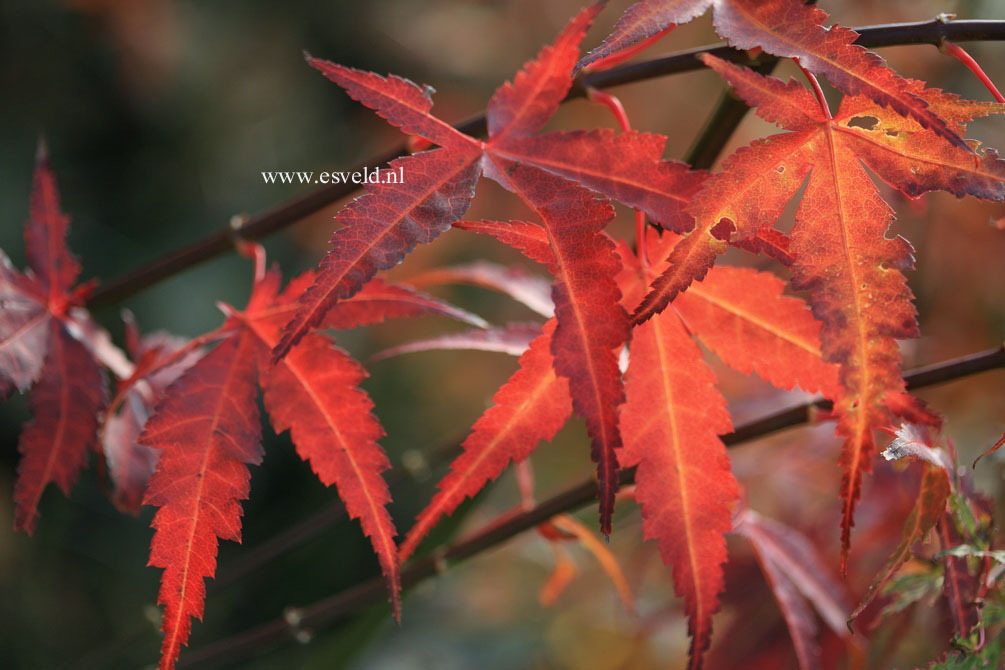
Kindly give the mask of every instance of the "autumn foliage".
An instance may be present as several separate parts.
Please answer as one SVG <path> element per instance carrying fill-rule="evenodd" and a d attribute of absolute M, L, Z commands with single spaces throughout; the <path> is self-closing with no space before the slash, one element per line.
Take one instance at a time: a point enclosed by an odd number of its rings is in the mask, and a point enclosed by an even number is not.
<path fill-rule="evenodd" d="M 338 496 L 374 548 L 395 618 L 402 617 L 402 569 L 441 520 L 557 433 L 574 414 L 585 422 L 595 474 L 600 534 L 616 533 L 615 504 L 629 496 L 641 509 L 643 537 L 655 543 L 688 619 L 690 668 L 702 667 L 714 638 L 712 622 L 726 588 L 727 535 L 747 539 L 786 622 L 800 668 L 820 667 L 817 618 L 860 659 L 868 634 L 853 639 L 845 626 L 885 596 L 917 554 L 939 569 L 959 653 L 982 658 L 995 625 L 980 610 L 1001 593 L 988 505 L 957 466 L 954 448 L 938 434 L 944 418 L 907 392 L 898 341 L 918 337 L 917 313 L 904 273 L 915 268 L 910 242 L 887 234 L 895 215 L 873 178 L 909 199 L 935 190 L 997 202 L 1005 201 L 1005 161 L 965 135 L 969 121 L 1005 111 L 1005 104 L 969 101 L 896 74 L 879 56 L 855 44 L 857 32 L 827 25 L 827 13 L 799 0 L 643 0 L 631 6 L 602 43 L 583 57 L 579 49 L 603 3 L 586 8 L 488 101 L 485 138 L 468 135 L 432 114 L 431 91 L 397 75 L 384 76 L 307 56 L 307 64 L 398 129 L 432 147 L 391 161 L 406 176 L 402 184 L 373 184 L 338 212 L 330 250 L 317 268 L 285 282 L 256 244 L 237 245 L 255 263 L 250 301 L 242 310 L 225 304 L 220 328 L 193 340 L 143 334 L 131 323 L 124 353 L 85 310 L 92 283 L 77 284 L 79 267 L 65 244 L 67 225 L 43 148 L 37 160 L 25 240 L 29 269 L 22 273 L 0 256 L 0 390 L 27 392 L 32 418 L 20 436 L 14 526 L 32 534 L 44 489 L 54 482 L 68 495 L 92 448 L 107 460 L 115 505 L 126 512 L 155 506 L 149 564 L 161 570 L 162 670 L 173 668 L 206 604 L 206 579 L 215 576 L 219 540 L 241 541 L 242 502 L 249 497 L 250 466 L 263 465 L 262 421 L 289 435 L 298 455 Z M 517 354 L 517 370 L 499 388 L 414 524 L 390 516 L 383 429 L 361 384 L 368 372 L 334 341 L 331 331 L 430 314 L 465 324 L 473 330 L 386 351 L 387 356 L 433 348 L 479 348 Z M 718 34 L 736 49 L 794 59 L 806 79 L 784 81 L 707 53 L 699 56 L 760 117 L 781 130 L 737 150 L 711 173 L 664 157 L 666 137 L 633 129 L 544 130 L 582 73 L 609 67 L 709 10 Z M 844 447 L 832 481 L 841 555 L 821 559 L 808 536 L 750 510 L 722 439 L 734 424 L 704 351 L 743 374 L 755 373 L 772 386 L 821 395 Z M 855 607 L 838 575 L 853 569 L 854 524 L 863 481 L 891 434 L 885 457 L 910 459 L 902 475 L 920 483 L 913 509 L 890 511 L 904 539 Z M 535 262 L 549 282 L 485 264 L 429 270 L 406 285 L 379 276 L 451 228 L 491 237 Z M 459 282 L 488 286 L 527 305 L 541 317 L 537 323 L 496 325 L 423 291 L 430 285 Z M 527 207 L 528 220 L 465 219 L 482 177 L 495 181 Z M 562 562 L 561 543 L 578 538 L 592 550 L 624 594 L 628 585 L 611 553 L 570 516 L 539 526 Z M 778 274 L 717 262 L 730 247 L 773 259 Z M 610 232 L 617 202 L 639 213 L 635 244 Z M 552 600 L 572 576 L 557 569 L 541 600 Z M 785 232 L 774 228 L 795 197 L 795 226 Z M 817 76 L 844 94 L 832 110 Z M 935 533 L 941 553 L 916 548 Z M 635 477 L 628 496 L 618 494 L 627 476 Z"/>

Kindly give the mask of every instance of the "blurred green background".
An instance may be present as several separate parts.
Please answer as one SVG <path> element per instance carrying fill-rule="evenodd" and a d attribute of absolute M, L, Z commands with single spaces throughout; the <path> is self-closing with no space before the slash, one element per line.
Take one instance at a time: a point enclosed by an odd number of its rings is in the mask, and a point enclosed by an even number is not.
<path fill-rule="evenodd" d="M 301 51 L 379 73 L 391 72 L 437 87 L 435 112 L 452 123 L 483 109 L 492 91 L 556 34 L 581 3 L 567 0 L 310 2 L 125 0 L 4 0 L 0 9 L 0 245 L 20 268 L 33 158 L 39 135 L 46 136 L 84 276 L 108 281 L 226 225 L 233 214 L 258 213 L 306 190 L 303 186 L 263 185 L 260 171 L 343 170 L 400 142 L 399 134 L 304 64 Z M 616 668 L 676 667 L 685 661 L 686 626 L 654 547 L 642 543 L 638 511 L 624 504 L 611 545 L 636 593 L 638 616 L 627 615 L 593 558 L 572 548 L 582 574 L 551 609 L 536 602 L 553 562 L 548 544 L 531 532 L 424 585 L 407 597 L 402 625 L 394 626 L 385 606 L 232 661 L 233 668 Z M 160 571 L 145 567 L 151 509 L 134 518 L 115 512 L 97 484 L 94 458 L 68 500 L 49 489 L 35 538 L 11 533 L 11 495 L 20 426 L 28 417 L 23 397 L 12 397 L 0 410 L 0 668 L 122 668 L 151 666 L 158 656 L 155 602 Z M 192 647 L 207 644 L 379 574 L 377 564 L 357 524 L 341 520 L 255 571 L 244 573 L 249 553 L 295 523 L 337 505 L 335 490 L 326 490 L 296 457 L 286 436 L 275 438 L 266 427 L 266 463 L 253 471 L 251 499 L 245 505 L 244 544 L 222 543 L 218 586 L 211 582 L 205 622 L 193 625 Z M 1005 334 L 1005 235 L 987 224 L 1004 208 L 939 194 L 912 204 L 882 189 L 900 217 L 894 229 L 916 244 L 919 271 L 909 278 L 918 299 L 923 337 L 904 346 L 905 366 L 915 366 L 997 345 Z M 443 470 L 423 457 L 461 439 L 516 363 L 496 353 L 427 353 L 373 364 L 367 386 L 388 436 L 382 443 L 402 476 L 391 511 L 400 530 L 406 530 Z M 755 509 L 783 521 L 810 521 L 823 552 L 837 546 L 835 446 L 827 426 L 795 431 L 733 451 L 735 468 Z M 95 314 L 121 343 L 120 308 L 132 310 L 142 328 L 195 336 L 220 324 L 219 299 L 242 307 L 250 288 L 250 263 L 228 253 Z M 636 128 L 668 134 L 667 158 L 683 156 L 724 86 L 708 71 L 617 88 Z M 921 393 L 950 420 L 947 430 L 967 463 L 1000 435 L 1005 423 L 1005 373 L 998 371 Z M 943 11 L 965 18 L 1005 18 L 1005 2 L 820 2 L 838 22 L 849 25 L 928 19 Z M 927 45 L 882 50 L 896 70 L 969 97 L 988 100 L 988 94 L 962 66 Z M 590 474 L 583 427 L 575 421 L 533 458 L 541 498 Z M 264 241 L 288 277 L 317 263 L 333 227 L 334 206 Z M 517 265 L 523 261 L 488 241 L 455 231 L 409 258 L 392 276 L 401 278 L 429 266 L 486 258 Z M 342 334 L 338 341 L 361 360 L 391 344 L 457 327 L 425 319 Z M 738 421 L 800 399 L 716 366 Z M 762 597 L 763 627 L 785 635 L 779 615 L 740 542 L 729 592 Z M 495 322 L 532 319 L 530 312 L 475 288 L 438 292 Z M 508 473 L 464 522 L 470 529 L 517 504 L 516 487 Z M 500 188 L 483 180 L 470 215 L 506 219 L 522 211 Z M 708 16 L 677 30 L 655 47 L 649 56 L 716 41 Z M 613 126 L 606 112 L 581 100 L 563 107 L 551 127 Z M 974 44 L 967 47 L 997 81 L 1005 84 L 1005 44 Z M 1001 457 L 982 464 L 978 483 L 1002 504 Z M 1005 146 L 1005 120 L 976 121 L 970 134 L 994 146 Z M 628 2 L 612 2 L 586 40 L 597 45 Z M 750 114 L 726 153 L 771 129 Z M 921 662 L 941 644 L 936 640 L 902 654 L 903 663 Z M 716 628 L 723 634 L 736 626 L 728 597 Z M 858 534 L 869 524 L 868 485 Z M 631 214 L 621 210 L 614 231 L 626 230 Z M 886 546 L 861 557 L 881 564 Z M 733 636 L 735 650 L 759 640 Z M 595 511 L 579 515 L 593 529 Z M 794 661 L 783 648 L 779 668 Z"/>

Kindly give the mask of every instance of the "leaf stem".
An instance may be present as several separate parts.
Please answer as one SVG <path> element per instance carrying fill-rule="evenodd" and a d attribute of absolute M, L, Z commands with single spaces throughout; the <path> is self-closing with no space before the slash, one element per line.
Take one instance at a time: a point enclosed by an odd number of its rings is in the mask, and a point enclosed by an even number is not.
<path fill-rule="evenodd" d="M 827 120 L 831 120 L 833 118 L 828 104 L 819 82 L 815 75 L 804 68 L 797 58 L 793 58 L 793 60 L 807 79 L 810 84 L 819 105 Z"/>
<path fill-rule="evenodd" d="M 631 132 L 631 125 L 627 113 L 619 98 L 611 94 L 600 91 L 590 86 L 587 90 L 587 97 L 590 101 L 607 107 L 612 113 L 622 132 Z M 646 247 L 646 219 L 643 211 L 635 209 L 635 244 L 637 256 L 643 267 L 649 267 L 649 262 Z"/>
<path fill-rule="evenodd" d="M 611 94 L 599 90 L 593 87 L 589 87 L 586 94 L 589 101 L 603 106 L 609 109 L 616 121 L 620 129 L 624 132 L 631 132 L 631 125 L 625 109 L 619 98 Z"/>
<path fill-rule="evenodd" d="M 1005 103 L 1005 98 L 990 78 L 975 59 L 961 47 L 947 40 L 940 45 L 940 51 L 954 57 L 964 64 L 981 82 L 990 92 L 997 102 L 1001 103 Z"/>

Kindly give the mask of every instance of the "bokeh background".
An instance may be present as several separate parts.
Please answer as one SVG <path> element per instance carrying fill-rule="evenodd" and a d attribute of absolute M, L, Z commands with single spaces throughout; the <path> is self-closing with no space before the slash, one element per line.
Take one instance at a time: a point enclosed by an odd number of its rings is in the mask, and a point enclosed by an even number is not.
<path fill-rule="evenodd" d="M 555 35 L 581 4 L 575 0 L 310 2 L 126 0 L 4 0 L 0 13 L 0 245 L 20 268 L 33 155 L 40 134 L 46 136 L 84 276 L 108 281 L 226 225 L 233 215 L 262 212 L 308 187 L 263 184 L 260 171 L 341 170 L 399 143 L 398 133 L 303 63 L 302 51 L 375 72 L 393 72 L 436 87 L 435 112 L 452 122 L 481 110 L 494 89 Z M 635 593 L 637 613 L 628 614 L 593 557 L 571 546 L 581 574 L 550 608 L 537 601 L 554 561 L 548 543 L 532 532 L 415 589 L 406 599 L 403 622 L 394 626 L 383 605 L 213 667 L 286 668 L 678 668 L 687 654 L 686 625 L 654 546 L 642 542 L 638 510 L 624 504 L 611 543 Z M 10 531 L 18 433 L 27 416 L 24 398 L 13 397 L 0 408 L 0 666 L 7 668 L 124 668 L 149 666 L 157 659 L 157 570 L 145 567 L 152 509 L 132 518 L 116 512 L 100 489 L 94 457 L 68 500 L 50 488 L 42 502 L 40 527 L 32 539 Z M 245 505 L 244 544 L 222 544 L 218 584 L 211 583 L 205 622 L 195 625 L 191 643 L 199 647 L 377 575 L 377 564 L 355 522 L 321 523 L 338 502 L 294 455 L 287 436 L 274 437 L 266 426 L 266 461 L 253 471 L 251 499 Z M 899 214 L 894 229 L 916 245 L 918 269 L 909 279 L 918 299 L 923 338 L 904 344 L 905 366 L 915 366 L 995 346 L 1005 337 L 1005 234 L 989 225 L 1005 208 L 939 194 L 911 203 L 881 187 Z M 431 454 L 460 439 L 516 364 L 502 354 L 455 352 L 416 354 L 369 365 L 368 389 L 388 435 L 382 442 L 401 477 L 391 510 L 400 530 L 407 529 L 444 469 Z M 795 430 L 732 451 L 750 506 L 770 517 L 805 528 L 825 556 L 834 556 L 838 532 L 836 444 L 828 426 Z M 218 299 L 241 307 L 250 288 L 251 264 L 231 253 L 173 277 L 95 314 L 121 343 L 120 309 L 131 310 L 142 328 L 193 336 L 219 325 Z M 744 654 L 775 647 L 779 668 L 794 664 L 780 616 L 744 542 L 736 540 L 711 660 L 716 667 L 741 667 Z M 683 157 L 724 87 L 713 73 L 697 72 L 616 88 L 636 127 L 669 135 L 667 157 Z M 947 431 L 966 463 L 995 440 L 1005 425 L 1005 371 L 996 371 L 920 393 L 949 419 Z M 1005 2 L 941 0 L 874 2 L 820 2 L 845 26 L 928 19 L 943 11 L 967 18 L 1005 19 Z M 583 426 L 576 420 L 532 459 L 541 498 L 580 480 L 591 471 Z M 988 100 L 988 94 L 960 64 L 927 45 L 882 49 L 896 70 L 969 97 Z M 337 204 L 264 241 L 289 276 L 318 262 L 333 227 Z M 524 262 L 491 242 L 455 230 L 414 254 L 390 275 L 401 279 L 426 267 L 486 258 L 513 265 Z M 456 328 L 433 318 L 339 334 L 339 342 L 361 360 L 390 345 Z M 723 369 L 712 359 L 738 421 L 802 399 Z M 440 536 L 476 527 L 516 505 L 519 496 L 508 473 Z M 869 493 L 909 502 L 911 483 L 884 465 L 866 489 L 856 538 L 884 519 Z M 532 319 L 532 313 L 479 289 L 444 289 L 438 293 L 496 322 Z M 917 635 L 909 646 L 881 630 L 873 658 L 920 664 L 945 647 L 938 636 Z M 297 523 L 314 517 L 322 529 L 259 568 L 248 571 L 248 554 Z M 470 215 L 506 219 L 523 212 L 513 197 L 483 180 Z M 716 41 L 708 16 L 672 32 L 648 56 Z M 579 100 L 563 107 L 551 127 L 614 126 L 604 110 Z M 855 559 L 866 567 L 847 584 L 856 595 L 891 547 L 862 539 Z M 1005 84 L 1005 44 L 966 45 L 997 81 Z M 1000 455 L 981 464 L 977 483 L 1003 507 L 1003 461 Z M 1005 121 L 998 117 L 973 123 L 971 135 L 993 146 L 1005 146 Z M 768 125 L 748 115 L 725 153 L 771 131 Z M 586 46 L 597 45 L 628 2 L 616 0 L 591 30 Z M 939 628 L 934 613 L 910 613 L 909 626 Z M 728 262 L 773 267 L 762 260 L 731 253 Z M 621 210 L 613 231 L 627 230 L 630 213 Z M 579 515 L 593 529 L 595 510 Z"/>

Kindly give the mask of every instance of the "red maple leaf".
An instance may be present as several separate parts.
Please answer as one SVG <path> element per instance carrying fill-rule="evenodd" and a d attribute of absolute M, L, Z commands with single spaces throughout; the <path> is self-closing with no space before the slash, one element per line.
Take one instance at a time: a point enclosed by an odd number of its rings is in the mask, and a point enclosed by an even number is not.
<path fill-rule="evenodd" d="M 822 392 L 832 398 L 839 392 L 837 366 L 824 362 L 820 344 L 820 326 L 802 300 L 782 295 L 782 282 L 774 276 L 748 269 L 719 267 L 674 302 L 673 309 L 636 328 L 632 336 L 626 378 L 626 399 L 620 410 L 620 433 L 625 443 L 615 452 L 624 465 L 637 465 L 635 496 L 642 506 L 644 535 L 658 540 L 664 560 L 673 569 L 676 591 L 684 598 L 694 638 L 692 665 L 698 667 L 711 635 L 710 621 L 722 589 L 722 565 L 726 560 L 724 535 L 732 528 L 731 509 L 740 495 L 722 442 L 716 437 L 731 428 L 723 397 L 714 389 L 714 376 L 704 363 L 694 335 L 729 365 L 745 373 L 756 371 L 776 386 Z M 563 319 L 561 242 L 564 226 L 595 229 L 600 201 L 583 199 L 580 189 L 526 167 L 514 166 L 508 173 L 528 203 L 535 206 L 545 225 L 517 221 L 518 236 L 503 223 L 482 222 L 461 227 L 492 235 L 550 266 L 559 279 L 554 290 L 557 316 L 521 358 L 519 371 L 496 393 L 495 404 L 477 423 L 436 494 L 402 544 L 401 557 L 409 556 L 436 522 L 499 475 L 511 461 L 525 460 L 542 440 L 550 439 L 569 416 L 569 400 L 576 404 L 574 386 L 582 377 L 569 383 L 558 375 L 555 344 Z M 664 266 L 644 267 L 624 244 L 618 244 L 614 272 L 627 304 L 637 301 Z M 680 237 L 650 231 L 647 245 L 656 255 L 667 256 Z M 603 335 L 595 321 L 611 322 L 615 317 L 594 315 L 588 297 L 574 305 L 584 312 L 590 338 Z M 590 273 L 593 282 L 601 282 L 609 269 Z M 614 360 L 615 345 L 597 343 Z M 579 251 L 590 258 L 598 255 L 586 245 Z M 608 246 L 610 241 L 598 228 L 594 234 Z M 554 356 L 545 356 L 549 338 Z M 775 238 L 774 243 L 784 248 L 784 238 Z"/>
<path fill-rule="evenodd" d="M 370 185 L 367 193 L 345 207 L 336 217 L 342 227 L 334 233 L 328 255 L 323 259 L 317 282 L 304 295 L 301 308 L 285 328 L 276 352 L 277 359 L 320 322 L 333 304 L 354 294 L 375 272 L 396 265 L 417 244 L 429 242 L 462 218 L 474 194 L 475 185 L 482 173 L 510 190 L 515 189 L 499 165 L 526 164 L 576 182 L 643 211 L 654 220 L 674 229 L 685 228 L 691 221 L 682 209 L 701 181 L 701 173 L 689 172 L 684 164 L 661 160 L 666 137 L 636 132 L 616 134 L 608 130 L 557 132 L 535 135 L 553 115 L 570 88 L 580 40 L 603 4 L 599 3 L 577 14 L 552 46 L 545 47 L 515 78 L 495 92 L 487 111 L 489 138 L 483 142 L 463 134 L 431 115 L 429 91 L 397 76 L 384 77 L 309 57 L 308 62 L 346 90 L 348 94 L 403 130 L 426 138 L 441 148 L 392 161 L 391 169 L 402 169 L 405 183 Z"/>
<path fill-rule="evenodd" d="M 768 381 L 786 389 L 798 384 L 807 390 L 833 394 L 837 390 L 835 366 L 823 362 L 819 337 L 820 327 L 801 300 L 781 295 L 781 281 L 773 276 L 747 269 L 722 267 L 711 270 L 705 280 L 677 298 L 671 309 L 634 328 L 625 385 L 627 400 L 620 413 L 624 447 L 618 454 L 624 466 L 636 466 L 636 498 L 642 507 L 644 536 L 658 541 L 663 561 L 672 568 L 676 593 L 684 599 L 692 638 L 691 667 L 700 668 L 704 651 L 710 643 L 712 614 L 718 609 L 718 597 L 723 588 L 722 566 L 727 559 L 724 535 L 732 528 L 731 509 L 739 497 L 739 488 L 731 472 L 724 444 L 717 438 L 732 428 L 724 399 L 715 388 L 715 376 L 705 364 L 693 334 L 727 364 L 743 372 L 757 371 Z M 627 305 L 638 300 L 661 268 L 643 266 L 625 245 L 619 247 L 624 269 L 619 278 Z M 678 237 L 667 232 L 661 240 L 652 232 L 646 246 L 663 256 L 678 242 Z"/>
<path fill-rule="evenodd" d="M 240 501 L 248 497 L 250 477 L 247 465 L 261 463 L 263 452 L 260 445 L 261 428 L 257 410 L 253 336 L 242 330 L 238 336 L 227 338 L 176 381 L 145 426 L 138 442 L 161 451 L 156 469 L 149 481 L 143 503 L 159 507 L 151 526 L 155 528 L 148 565 L 164 568 L 158 602 L 166 606 L 162 626 L 165 635 L 160 666 L 164 670 L 172 668 L 182 645 L 187 642 L 192 617 L 202 618 L 205 595 L 204 579 L 216 573 L 217 538 L 240 541 Z"/>
<path fill-rule="evenodd" d="M 870 472 L 874 449 L 873 429 L 893 424 L 893 416 L 926 414 L 905 395 L 896 340 L 916 336 L 915 312 L 902 270 L 913 268 L 912 249 L 905 239 L 884 237 L 893 216 L 860 163 L 864 162 L 891 185 L 912 196 L 938 188 L 956 194 L 999 200 L 1005 197 L 1005 164 L 992 149 L 974 155 L 912 119 L 900 116 L 862 96 L 846 97 L 833 119 L 807 89 L 792 81 L 785 83 L 706 55 L 705 63 L 720 73 L 761 116 L 792 131 L 754 142 L 724 161 L 723 171 L 709 179 L 691 205 L 697 228 L 670 252 L 668 269 L 653 282 L 652 289 L 635 310 L 636 321 L 644 321 L 706 272 L 731 236 L 748 237 L 775 223 L 782 210 L 810 174 L 792 234 L 793 287 L 809 291 L 815 315 L 823 322 L 822 339 L 825 359 L 840 364 L 843 393 L 836 398 L 837 433 L 845 438 L 841 495 L 843 500 L 842 543 L 845 557 L 863 473 Z M 957 129 L 974 115 L 991 111 L 987 106 L 972 107 L 955 97 L 910 83 L 910 87 L 952 118 Z M 872 130 L 850 122 L 866 116 L 878 119 Z"/>
<path fill-rule="evenodd" d="M 34 419 L 23 429 L 18 446 L 21 456 L 14 491 L 16 506 L 14 527 L 32 534 L 38 520 L 38 503 L 48 483 L 56 483 L 67 496 L 84 463 L 98 428 L 98 415 L 106 403 L 103 372 L 87 342 L 90 317 L 76 308 L 92 286 L 88 283 L 73 289 L 81 268 L 69 251 L 65 241 L 70 219 L 60 211 L 59 196 L 44 147 L 40 146 L 36 163 L 25 239 L 29 271 L 24 275 L 15 270 L 6 255 L 0 254 L 0 394 L 5 395 L 15 388 L 23 392 L 30 389 L 28 403 Z"/>
<path fill-rule="evenodd" d="M 568 380 L 555 374 L 550 346 L 557 322 L 553 319 L 546 323 L 541 333 L 520 358 L 518 369 L 493 397 L 494 405 L 479 418 L 462 444 L 463 453 L 451 464 L 450 471 L 438 485 L 438 492 L 421 514 L 401 544 L 400 556 L 403 561 L 410 556 L 427 533 L 442 517 L 450 514 L 468 497 L 473 497 L 489 482 L 498 477 L 512 461 L 520 461 L 528 457 L 541 441 L 551 440 L 573 412 Z"/>
<path fill-rule="evenodd" d="M 616 411 L 625 398 L 616 353 L 627 340 L 629 332 L 627 314 L 619 304 L 621 296 L 614 278 L 620 267 L 612 242 L 602 231 L 614 214 L 613 208 L 584 189 L 535 168 L 499 162 L 513 189 L 541 218 L 552 255 L 548 267 L 556 279 L 552 292 L 557 324 L 551 343 L 555 370 L 568 379 L 574 408 L 585 420 L 592 442 L 592 457 L 598 468 L 601 532 L 609 535 L 617 485 L 617 449 L 622 445 Z"/>
<path fill-rule="evenodd" d="M 628 48 L 677 24 L 687 23 L 711 7 L 715 10 L 713 22 L 717 33 L 737 49 L 759 49 L 777 56 L 797 59 L 802 67 L 825 78 L 848 95 L 862 95 L 905 116 L 909 116 L 964 151 L 970 150 L 949 124 L 910 83 L 885 65 L 883 58 L 853 43 L 859 38 L 855 31 L 839 26 L 823 27 L 828 15 L 823 11 L 800 0 L 641 0 L 626 11 L 604 43 L 580 62 L 579 68 Z"/>
<path fill-rule="evenodd" d="M 205 597 L 204 579 L 214 575 L 218 538 L 240 541 L 241 501 L 248 497 L 249 465 L 261 463 L 261 430 L 256 401 L 258 387 L 262 388 L 266 410 L 277 433 L 289 430 L 297 451 L 327 487 L 334 484 L 351 518 L 358 518 L 373 546 L 386 577 L 395 616 L 400 617 L 400 582 L 394 524 L 386 509 L 391 495 L 380 473 L 391 466 L 377 441 L 385 434 L 373 413 L 370 398 L 358 386 L 367 373 L 325 335 L 311 334 L 301 340 L 285 358 L 274 362 L 270 353 L 279 340 L 281 327 L 298 307 L 303 291 L 317 279 L 312 271 L 297 277 L 281 293 L 279 271 L 264 272 L 264 253 L 256 247 L 257 280 L 245 311 L 223 306 L 228 318 L 217 333 L 222 339 L 215 349 L 185 371 L 167 390 L 137 441 L 160 452 L 157 467 L 149 482 L 143 503 L 159 507 L 154 519 L 150 564 L 164 569 L 159 600 L 165 607 L 161 668 L 171 668 L 189 635 L 192 617 L 202 617 Z M 483 326 L 483 319 L 415 290 L 375 280 L 329 312 L 323 327 L 350 328 L 390 318 L 435 313 Z"/>
<path fill-rule="evenodd" d="M 121 382 L 106 410 L 101 432 L 104 453 L 113 487 L 112 501 L 119 510 L 135 515 L 139 513 L 149 477 L 154 473 L 159 454 L 158 450 L 139 444 L 137 440 L 146 422 L 170 385 L 201 357 L 195 343 L 160 331 L 142 337 L 131 316 L 126 316 L 126 340 L 129 353 L 137 362 L 132 376 Z"/>
<path fill-rule="evenodd" d="M 734 531 L 750 541 L 762 570 L 786 622 L 800 668 L 821 668 L 821 651 L 816 641 L 817 623 L 812 610 L 816 610 L 820 617 L 836 635 L 847 638 L 849 634 L 846 625 L 848 606 L 845 586 L 835 578 L 827 561 L 814 547 L 808 538 L 796 530 L 747 509 L 742 512 L 736 521 Z"/>

